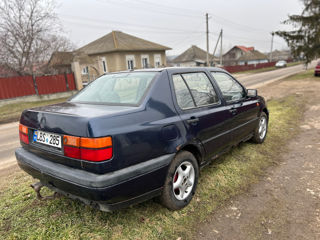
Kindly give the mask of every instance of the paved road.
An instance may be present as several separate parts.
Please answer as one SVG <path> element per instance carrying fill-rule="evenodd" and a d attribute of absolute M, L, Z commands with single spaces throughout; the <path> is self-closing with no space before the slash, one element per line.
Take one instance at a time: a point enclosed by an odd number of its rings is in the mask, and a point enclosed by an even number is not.
<path fill-rule="evenodd" d="M 18 123 L 11 123 L 7 124 L 0 125 L 0 176 L 7 171 L 13 171 L 14 167 L 16 167 L 16 162 L 14 153 L 14 149 L 20 145 L 19 141 L 18 130 Z M 247 87 L 257 87 L 270 82 L 299 72 L 303 70 L 303 64 L 295 66 L 277 70 L 255 74 L 237 74 L 235 77 Z M 311 67 L 315 66 L 316 61 L 314 61 Z"/>
<path fill-rule="evenodd" d="M 254 74 L 235 74 L 235 77 L 242 83 L 247 87 L 252 87 L 250 88 L 256 87 L 260 87 L 265 84 L 275 81 L 276 81 L 289 76 L 300 72 L 304 70 L 304 66 L 302 65 L 298 65 L 290 67 L 284 68 L 283 68 L 271 71 Z M 317 61 L 313 61 L 308 67 L 308 69 L 313 68 L 316 66 Z"/>
<path fill-rule="evenodd" d="M 18 132 L 18 123 L 16 122 L 12 123 L 0 125 L 0 174 L 6 170 L 12 169 L 16 164 L 16 161 L 14 153 L 15 148 L 17 148 L 20 144 Z"/>

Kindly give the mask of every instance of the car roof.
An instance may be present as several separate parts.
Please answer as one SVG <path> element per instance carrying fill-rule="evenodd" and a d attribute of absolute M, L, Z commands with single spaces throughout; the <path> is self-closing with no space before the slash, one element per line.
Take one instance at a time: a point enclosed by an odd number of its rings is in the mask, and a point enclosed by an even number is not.
<path fill-rule="evenodd" d="M 206 70 L 211 71 L 225 71 L 224 69 L 216 67 L 165 67 L 163 68 L 150 68 L 140 69 L 130 70 L 120 71 L 121 73 L 136 72 L 159 72 L 167 70 L 171 72 L 185 72 L 202 71 Z M 116 73 L 115 71 L 114 73 Z"/>

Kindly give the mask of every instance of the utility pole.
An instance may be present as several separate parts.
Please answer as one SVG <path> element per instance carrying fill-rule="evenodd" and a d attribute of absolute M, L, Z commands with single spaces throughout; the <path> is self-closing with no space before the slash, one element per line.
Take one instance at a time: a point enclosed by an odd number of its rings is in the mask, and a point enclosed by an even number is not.
<path fill-rule="evenodd" d="M 206 13 L 206 44 L 207 48 L 206 59 L 207 66 L 209 66 L 209 33 L 208 18 L 208 13 Z"/>
<path fill-rule="evenodd" d="M 216 43 L 213 53 L 213 58 L 214 58 L 218 44 L 219 44 L 221 35 L 221 30 L 220 32 Z"/>
<path fill-rule="evenodd" d="M 223 29 L 221 29 L 221 39 L 220 44 L 221 42 L 220 49 L 220 65 L 222 65 L 222 60 L 223 54 L 222 56 L 223 50 L 223 46 L 222 48 L 223 40 Z"/>
<path fill-rule="evenodd" d="M 222 37 L 223 31 L 222 28 L 219 34 L 218 39 L 217 39 L 215 47 L 213 53 L 212 58 L 213 62 L 214 60 L 215 55 L 219 42 L 221 46 L 220 53 L 220 65 L 222 62 L 221 54 L 222 56 L 221 51 L 222 53 Z"/>
<path fill-rule="evenodd" d="M 270 62 L 272 62 L 272 58 L 273 46 L 274 32 L 272 32 L 271 35 L 272 35 L 271 44 L 270 58 Z"/>

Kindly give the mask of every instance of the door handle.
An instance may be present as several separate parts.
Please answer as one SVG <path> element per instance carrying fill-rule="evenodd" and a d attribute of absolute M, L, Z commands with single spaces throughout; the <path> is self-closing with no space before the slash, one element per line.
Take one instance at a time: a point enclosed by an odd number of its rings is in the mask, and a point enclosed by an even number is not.
<path fill-rule="evenodd" d="M 237 109 L 236 108 L 232 108 L 228 111 L 233 115 L 236 115 L 237 113 Z"/>
<path fill-rule="evenodd" d="M 192 125 L 196 125 L 199 121 L 199 118 L 192 116 L 191 118 L 187 120 L 188 123 Z"/>

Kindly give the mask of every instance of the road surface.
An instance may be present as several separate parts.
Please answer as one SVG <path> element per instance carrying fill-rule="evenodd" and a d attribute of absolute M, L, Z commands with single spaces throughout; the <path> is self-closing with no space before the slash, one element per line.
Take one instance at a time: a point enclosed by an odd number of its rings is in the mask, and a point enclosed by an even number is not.
<path fill-rule="evenodd" d="M 16 161 L 14 153 L 14 151 L 20 144 L 18 132 L 18 123 L 16 122 L 14 123 L 4 124 L 0 125 L 0 176 L 1 176 L 9 171 L 12 171 L 15 166 L 16 166 Z"/>
<path fill-rule="evenodd" d="M 244 86 L 253 88 L 260 87 L 263 85 L 279 80 L 292 75 L 300 72 L 304 70 L 304 65 L 299 65 L 293 66 L 291 67 L 283 68 L 271 71 L 264 72 L 253 74 L 236 74 L 234 75 Z M 316 65 L 317 61 L 313 61 L 308 67 L 308 69 L 313 69 Z"/>
<path fill-rule="evenodd" d="M 20 145 L 19 141 L 18 130 L 18 123 L 11 123 L 7 124 L 0 125 L 0 176 L 8 173 L 13 171 L 17 167 L 15 158 L 14 151 Z M 239 74 L 235 75 L 237 79 L 241 82 L 247 87 L 253 88 L 272 82 L 299 72 L 303 70 L 303 65 L 296 65 L 296 66 L 265 72 L 254 74 Z M 315 66 L 316 60 L 308 67 L 311 68 Z"/>

